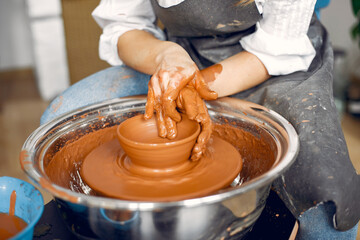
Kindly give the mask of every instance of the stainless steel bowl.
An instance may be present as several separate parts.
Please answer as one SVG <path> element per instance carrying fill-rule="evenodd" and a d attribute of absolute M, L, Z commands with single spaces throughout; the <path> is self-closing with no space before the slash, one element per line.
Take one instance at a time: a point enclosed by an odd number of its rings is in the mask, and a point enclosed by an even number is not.
<path fill-rule="evenodd" d="M 277 113 L 262 106 L 252 103 L 232 98 L 223 98 L 215 101 L 207 102 L 209 113 L 214 122 L 221 124 L 225 123 L 243 129 L 258 139 L 263 139 L 265 144 L 272 149 L 273 153 L 263 153 L 252 167 L 252 159 L 244 157 L 244 168 L 240 175 L 239 183 L 205 197 L 173 202 L 139 202 L 114 199 L 90 195 L 91 192 L 76 174 L 72 174 L 70 178 L 78 183 L 75 187 L 73 184 L 63 185 L 54 183 L 45 173 L 45 168 L 52 160 L 52 156 L 64 146 L 69 143 L 84 136 L 90 132 L 116 125 L 130 116 L 144 112 L 146 100 L 145 96 L 137 96 L 111 100 L 79 109 L 57 118 L 41 126 L 30 135 L 23 146 L 21 157 L 21 164 L 23 169 L 34 183 L 47 190 L 54 196 L 64 221 L 72 232 L 80 238 L 87 239 L 181 239 L 238 239 L 244 236 L 253 225 L 263 210 L 269 191 L 271 183 L 278 177 L 295 161 L 299 148 L 299 142 L 297 134 L 289 122 Z M 249 150 L 245 139 L 238 148 L 247 156 Z M 259 165 L 268 167 L 259 171 Z M 265 163 L 269 158 L 274 159 L 270 162 Z M 118 215 L 127 216 L 119 219 Z M 62 169 L 58 171 L 63 175 Z"/>

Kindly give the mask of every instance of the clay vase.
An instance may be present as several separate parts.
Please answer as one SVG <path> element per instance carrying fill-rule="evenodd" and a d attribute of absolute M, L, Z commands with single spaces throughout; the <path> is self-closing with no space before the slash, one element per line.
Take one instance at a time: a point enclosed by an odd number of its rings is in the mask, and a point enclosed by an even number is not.
<path fill-rule="evenodd" d="M 154 117 L 148 120 L 145 120 L 143 115 L 138 115 L 122 122 L 117 129 L 117 136 L 121 146 L 125 152 L 129 159 L 125 163 L 127 169 L 133 173 L 143 175 L 162 175 L 173 174 L 177 172 L 185 170 L 188 164 L 192 149 L 200 132 L 200 125 L 195 121 L 189 120 L 186 115 L 182 115 L 182 121 L 176 125 L 178 132 L 177 137 L 171 140 L 164 138 L 158 136 L 158 132 L 156 120 Z"/>

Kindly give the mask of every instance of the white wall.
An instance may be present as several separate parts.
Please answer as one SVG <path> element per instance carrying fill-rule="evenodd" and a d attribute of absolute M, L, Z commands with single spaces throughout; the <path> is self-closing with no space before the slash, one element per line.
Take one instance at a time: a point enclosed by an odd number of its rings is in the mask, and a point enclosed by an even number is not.
<path fill-rule="evenodd" d="M 326 27 L 329 32 L 332 41 L 334 45 L 338 47 L 344 47 L 349 50 L 351 49 L 353 40 L 351 39 L 350 30 L 351 26 L 356 22 L 355 16 L 353 14 L 351 6 L 351 0 L 332 0 L 328 6 L 322 10 L 321 15 L 321 20 Z"/>
<path fill-rule="evenodd" d="M 321 18 L 323 23 L 326 27 L 329 33 L 331 41 L 332 41 L 334 48 L 338 48 L 342 49 L 346 51 L 346 56 L 344 60 L 342 69 L 338 69 L 343 78 L 348 78 L 343 81 L 350 81 L 351 76 L 355 76 L 360 79 L 360 48 L 358 42 L 360 41 L 352 39 L 351 34 L 351 28 L 357 21 L 353 13 L 351 4 L 351 0 L 332 0 L 329 6 L 323 10 Z"/>
<path fill-rule="evenodd" d="M 332 41 L 334 48 L 339 48 L 344 49 L 347 53 L 348 58 L 349 62 L 353 62 L 355 58 L 359 58 L 360 54 L 360 50 L 357 42 L 351 38 L 351 27 L 356 23 L 356 19 L 352 11 L 351 0 L 331 0 L 329 6 L 323 9 L 321 13 L 321 21 L 325 26 L 329 33 L 331 41 Z"/>
<path fill-rule="evenodd" d="M 0 0 L 0 71 L 9 69 L 30 67 L 34 66 L 34 63 L 32 51 L 32 46 L 30 29 L 30 25 L 28 19 L 26 11 L 26 5 L 24 0 Z"/>
<path fill-rule="evenodd" d="M 69 86 L 69 76 L 66 57 L 64 33 L 60 0 L 0 0 L 0 71 L 5 71 L 11 69 L 15 69 L 33 67 L 36 75 L 37 83 L 41 97 L 45 100 L 51 100 L 64 90 Z"/>
<path fill-rule="evenodd" d="M 35 67 L 35 71 L 37 78 L 38 86 L 41 95 L 44 100 L 51 100 L 63 91 L 69 86 L 69 76 L 65 43 L 61 4 L 60 0 L 27 0 L 27 6 L 33 43 L 32 48 L 34 53 Z"/>

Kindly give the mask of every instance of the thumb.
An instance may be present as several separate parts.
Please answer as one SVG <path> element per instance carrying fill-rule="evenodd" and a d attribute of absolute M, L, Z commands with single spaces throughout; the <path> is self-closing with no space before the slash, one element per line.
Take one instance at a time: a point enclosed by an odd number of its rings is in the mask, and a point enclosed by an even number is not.
<path fill-rule="evenodd" d="M 217 99 L 218 95 L 215 91 L 210 90 L 210 89 L 206 83 L 200 72 L 197 72 L 194 78 L 195 82 L 194 86 L 197 91 L 201 97 L 202 99 L 209 100 L 213 100 Z"/>

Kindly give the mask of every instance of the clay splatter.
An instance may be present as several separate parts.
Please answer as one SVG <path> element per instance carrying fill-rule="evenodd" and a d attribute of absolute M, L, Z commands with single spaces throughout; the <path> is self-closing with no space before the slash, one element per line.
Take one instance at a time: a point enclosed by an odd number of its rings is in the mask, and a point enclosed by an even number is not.
<path fill-rule="evenodd" d="M 297 123 L 297 124 L 310 122 L 310 120 L 302 120 L 302 121 Z"/>
<path fill-rule="evenodd" d="M 59 101 L 53 105 L 52 106 L 52 111 L 53 113 L 57 112 L 57 111 L 61 106 L 63 102 L 63 96 L 59 96 Z"/>
<path fill-rule="evenodd" d="M 29 155 L 27 151 L 26 150 L 22 150 L 20 153 L 20 164 L 22 169 L 24 170 L 25 165 L 33 163 L 31 161 L 27 160 Z"/>
<path fill-rule="evenodd" d="M 121 78 L 123 79 L 127 79 L 133 77 L 132 75 L 126 75 Z"/>

